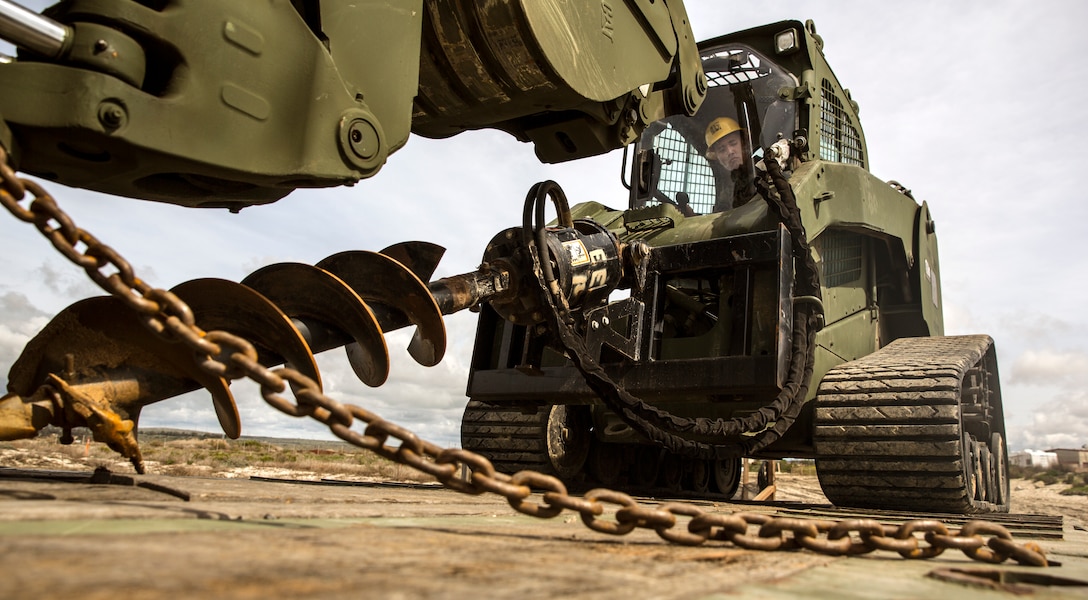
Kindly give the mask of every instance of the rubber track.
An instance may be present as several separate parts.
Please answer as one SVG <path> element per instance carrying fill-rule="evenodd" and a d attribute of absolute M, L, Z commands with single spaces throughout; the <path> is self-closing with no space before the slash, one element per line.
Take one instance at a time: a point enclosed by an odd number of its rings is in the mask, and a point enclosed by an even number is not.
<path fill-rule="evenodd" d="M 461 429 L 462 448 L 480 454 L 491 461 L 496 470 L 509 474 L 528 469 L 554 474 L 547 460 L 546 442 L 548 411 L 540 409 L 529 413 L 516 405 L 492 404 L 470 400 L 464 413 Z"/>
<path fill-rule="evenodd" d="M 817 456 L 817 471 L 824 493 L 835 505 L 923 512 L 973 513 L 1000 510 L 995 505 L 970 499 L 964 472 L 960 416 L 960 389 L 966 371 L 981 360 L 993 343 L 988 336 L 903 338 L 868 356 L 832 369 L 824 378 L 817 394 L 814 439 Z"/>
<path fill-rule="evenodd" d="M 532 470 L 551 475 L 557 475 L 550 463 L 546 446 L 548 407 L 534 408 L 508 404 L 493 404 L 470 400 L 464 412 L 461 430 L 462 448 L 486 457 L 498 471 L 510 474 L 523 470 Z M 690 489 L 671 489 L 656 485 L 640 486 L 629 480 L 629 471 L 634 464 L 626 464 L 622 481 L 607 484 L 607 486 L 630 494 L 661 495 L 712 500 L 729 500 L 727 496 L 717 491 L 713 480 L 709 490 L 700 493 Z M 597 480 L 584 468 L 578 475 L 562 479 L 571 491 L 582 491 L 605 484 Z M 688 483 L 685 476 L 684 485 Z"/>

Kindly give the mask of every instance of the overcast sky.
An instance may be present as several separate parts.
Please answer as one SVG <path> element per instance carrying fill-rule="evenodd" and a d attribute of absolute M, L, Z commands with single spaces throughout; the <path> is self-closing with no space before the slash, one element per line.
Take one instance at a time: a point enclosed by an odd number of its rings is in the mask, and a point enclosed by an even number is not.
<path fill-rule="evenodd" d="M 785 19 L 814 19 L 831 66 L 858 103 L 874 175 L 901 182 L 928 203 L 937 223 L 947 334 L 989 333 L 997 342 L 1010 449 L 1076 447 L 1088 442 L 1088 323 L 1081 303 L 1087 290 L 1083 227 L 1088 213 L 1076 175 L 1084 169 L 1088 116 L 1080 96 L 1088 82 L 1079 26 L 1088 14 L 1088 4 L 1077 1 L 946 1 L 879 3 L 851 0 L 728 3 L 717 0 L 687 0 L 688 11 L 698 39 Z M 490 236 L 518 221 L 526 189 L 538 180 L 556 179 L 573 203 L 595 200 L 620 209 L 627 199 L 619 180 L 620 153 L 558 166 L 537 164 L 531 147 L 498 132 L 475 132 L 437 141 L 413 137 L 374 178 L 346 188 L 297 192 L 271 206 L 248 208 L 237 215 L 104 196 L 49 184 L 62 207 L 83 227 L 122 253 L 152 286 L 167 288 L 198 276 L 238 280 L 263 265 L 283 261 L 312 262 L 348 249 L 378 250 L 401 240 L 427 240 L 448 248 L 438 276 L 473 270 Z M 341 400 L 357 403 L 442 445 L 457 445 L 476 315 L 465 313 L 447 318 L 450 345 L 445 361 L 433 368 L 420 367 L 406 354 L 407 333 L 389 335 L 392 375 L 385 386 L 373 390 L 356 381 L 341 350 L 319 356 L 326 392 Z M 32 226 L 0 216 L 5 260 L 0 265 L 0 375 L 4 375 L 27 341 L 58 311 L 80 298 L 102 294 L 77 267 L 66 262 Z M 289 437 L 330 437 L 319 424 L 284 416 L 263 403 L 253 387 L 238 381 L 233 386 L 242 415 L 243 434 Z M 140 425 L 219 430 L 208 395 L 200 391 L 146 408 Z"/>

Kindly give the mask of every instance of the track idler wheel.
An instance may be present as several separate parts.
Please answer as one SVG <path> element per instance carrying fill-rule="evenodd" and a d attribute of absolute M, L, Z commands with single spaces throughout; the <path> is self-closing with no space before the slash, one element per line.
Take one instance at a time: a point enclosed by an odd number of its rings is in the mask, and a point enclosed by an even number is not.
<path fill-rule="evenodd" d="M 486 457 L 498 471 L 510 474 L 529 469 L 557 476 L 569 485 L 578 483 L 587 467 L 594 463 L 597 456 L 591 430 L 592 422 L 588 407 L 573 405 L 520 405 L 508 403 L 492 403 L 470 400 L 462 417 L 461 430 L 461 447 Z M 618 459 L 609 469 L 614 471 L 623 465 Z"/>
<path fill-rule="evenodd" d="M 592 423 L 588 407 L 582 406 L 552 405 L 548 410 L 549 414 L 546 432 L 546 447 L 548 454 L 548 461 L 552 469 L 559 478 L 569 481 L 576 477 L 584 468 L 591 449 L 592 437 L 590 433 Z"/>
<path fill-rule="evenodd" d="M 712 480 L 712 471 L 709 461 L 702 459 L 689 459 L 687 476 L 690 484 L 688 489 L 697 494 L 704 495 L 709 491 Z"/>
<path fill-rule="evenodd" d="M 732 498 L 736 493 L 740 486 L 742 471 L 742 458 L 738 458 L 715 460 L 711 462 L 713 484 L 717 492 L 728 498 Z"/>

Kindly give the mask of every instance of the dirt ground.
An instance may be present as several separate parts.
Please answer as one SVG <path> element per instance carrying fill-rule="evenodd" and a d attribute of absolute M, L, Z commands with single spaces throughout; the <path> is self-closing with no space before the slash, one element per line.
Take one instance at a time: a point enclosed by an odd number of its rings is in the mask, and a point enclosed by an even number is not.
<path fill-rule="evenodd" d="M 131 465 L 118 456 L 110 458 L 72 456 L 73 452 L 64 446 L 35 443 L 9 443 L 7 448 L 0 447 L 0 467 L 67 470 L 92 470 L 97 467 L 105 467 L 116 473 L 132 473 Z M 1046 485 L 1023 479 L 1013 479 L 1010 483 L 1012 498 L 1012 512 L 1020 513 L 1061 516 L 1088 527 L 1088 496 L 1062 496 L 1061 492 L 1071 486 L 1061 483 Z M 195 475 L 206 477 L 233 479 L 255 477 L 313 480 L 323 478 L 322 474 L 311 471 L 256 466 L 211 468 L 197 470 L 183 465 L 166 465 L 148 461 L 147 468 L 148 474 L 173 475 Z M 814 475 L 797 475 L 779 472 L 776 477 L 777 491 L 773 500 L 811 504 L 828 504 Z M 351 477 L 352 481 L 390 481 L 390 477 Z M 753 498 L 758 492 L 754 483 L 749 483 L 747 498 Z"/>
<path fill-rule="evenodd" d="M 97 485 L 0 479 L 0 598 L 175 598 L 184 597 L 266 598 L 619 598 L 847 598 L 1006 597 L 980 586 L 995 572 L 1010 581 L 1031 579 L 1034 597 L 1076 598 L 1088 595 L 1088 503 L 1083 496 L 1060 496 L 1061 485 L 1039 487 L 1019 479 L 1012 483 L 1015 511 L 1065 516 L 1065 539 L 1038 542 L 1062 567 L 1042 570 L 1010 564 L 989 568 L 953 550 L 929 561 L 908 561 L 888 552 L 847 558 L 826 556 L 807 551 L 762 553 L 717 542 L 691 547 L 668 544 L 648 529 L 617 538 L 588 530 L 574 512 L 544 521 L 516 514 L 501 497 L 461 495 L 438 487 L 379 483 L 360 485 L 315 485 L 250 480 L 249 475 L 284 477 L 298 474 L 224 469 L 219 478 L 165 475 L 156 465 L 149 465 L 150 474 L 135 479 L 139 485 Z M 711 512 L 774 512 L 781 503 L 826 504 L 815 477 L 778 474 L 776 504 L 699 502 L 700 509 Z M 0 466 L 85 471 L 104 465 L 125 480 L 132 469 L 122 461 L 91 465 L 81 459 L 9 448 L 0 448 Z M 936 575 L 966 571 L 982 573 L 971 586 L 950 583 Z M 1057 586 L 1058 577 L 1080 584 Z"/>

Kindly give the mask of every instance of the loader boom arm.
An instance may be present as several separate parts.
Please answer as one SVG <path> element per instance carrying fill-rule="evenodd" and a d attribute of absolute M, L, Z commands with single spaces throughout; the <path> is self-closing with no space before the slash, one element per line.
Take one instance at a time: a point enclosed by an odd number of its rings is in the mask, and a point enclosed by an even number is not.
<path fill-rule="evenodd" d="M 291 2 L 223 2 L 216 0 L 73 0 L 55 5 L 42 16 L 0 0 L 0 36 L 20 47 L 19 59 L 0 63 L 0 143 L 13 157 L 19 170 L 72 185 L 113 194 L 192 206 L 239 208 L 275 201 L 297 188 L 349 185 L 375 174 L 412 133 L 443 138 L 469 129 L 498 128 L 534 145 L 541 161 L 556 162 L 603 153 L 634 141 L 646 124 L 667 114 L 694 113 L 705 95 L 705 80 L 682 0 L 586 3 L 549 0 L 476 2 L 472 0 L 295 0 Z"/>

